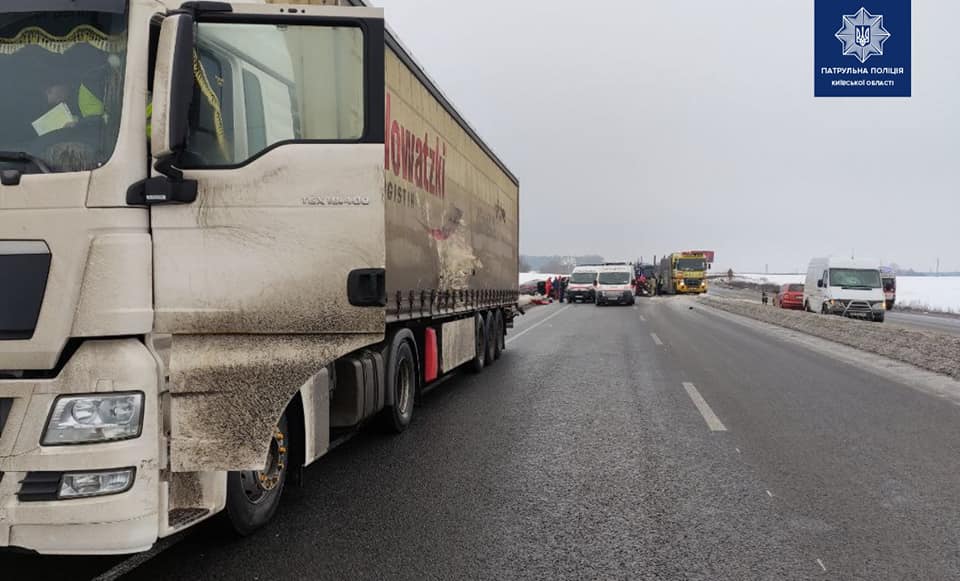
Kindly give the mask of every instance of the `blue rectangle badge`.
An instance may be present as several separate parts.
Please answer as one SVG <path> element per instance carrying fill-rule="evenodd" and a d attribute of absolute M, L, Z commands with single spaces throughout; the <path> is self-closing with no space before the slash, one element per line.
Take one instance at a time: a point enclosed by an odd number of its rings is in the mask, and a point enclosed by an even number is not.
<path fill-rule="evenodd" d="M 815 0 L 815 97 L 911 97 L 911 0 Z"/>

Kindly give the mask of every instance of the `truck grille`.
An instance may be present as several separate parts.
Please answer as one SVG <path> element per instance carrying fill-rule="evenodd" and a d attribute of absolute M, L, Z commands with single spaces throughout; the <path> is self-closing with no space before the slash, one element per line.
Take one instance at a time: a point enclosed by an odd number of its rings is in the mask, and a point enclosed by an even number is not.
<path fill-rule="evenodd" d="M 699 287 L 702 279 L 691 279 L 689 278 L 684 280 L 685 285 L 688 286 Z"/>
<path fill-rule="evenodd" d="M 5 424 L 10 414 L 11 408 L 12 410 L 13 400 L 8 398 L 0 398 L 0 436 L 2 436 Z"/>
<path fill-rule="evenodd" d="M 44 295 L 51 262 L 51 254 L 45 243 L 37 241 L 18 241 L 0 240 L 0 270 L 3 274 L 3 284 L 0 284 L 0 340 L 26 340 L 33 337 Z"/>
<path fill-rule="evenodd" d="M 19 501 L 24 502 L 47 501 L 56 500 L 60 487 L 60 483 L 63 473 L 50 471 L 38 471 L 36 472 L 28 472 L 21 482 L 21 487 L 17 495 Z"/>

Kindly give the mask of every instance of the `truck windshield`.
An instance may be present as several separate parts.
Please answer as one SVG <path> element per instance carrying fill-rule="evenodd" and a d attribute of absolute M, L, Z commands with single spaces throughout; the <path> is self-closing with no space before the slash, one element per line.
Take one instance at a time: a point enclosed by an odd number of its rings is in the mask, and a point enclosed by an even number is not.
<path fill-rule="evenodd" d="M 4 78 L 0 114 L 0 169 L 16 169 L 24 173 L 84 171 L 94 169 L 104 164 L 112 156 L 118 136 L 123 87 L 126 46 L 125 15 L 78 11 L 0 14 L 0 78 Z"/>
<path fill-rule="evenodd" d="M 595 272 L 580 272 L 578 273 L 573 273 L 570 278 L 570 283 L 577 284 L 589 284 L 593 283 L 597 276 Z"/>
<path fill-rule="evenodd" d="M 698 258 L 688 258 L 686 259 L 682 258 L 677 260 L 677 264 L 676 269 L 679 271 L 702 271 L 706 269 L 706 263 L 704 259 Z"/>
<path fill-rule="evenodd" d="M 611 285 L 620 284 L 620 285 L 629 283 L 631 276 L 629 272 L 601 272 L 598 277 L 599 284 L 604 284 Z"/>
<path fill-rule="evenodd" d="M 830 285 L 850 288 L 864 288 L 868 289 L 881 288 L 880 275 L 878 270 L 868 269 L 830 269 Z"/>

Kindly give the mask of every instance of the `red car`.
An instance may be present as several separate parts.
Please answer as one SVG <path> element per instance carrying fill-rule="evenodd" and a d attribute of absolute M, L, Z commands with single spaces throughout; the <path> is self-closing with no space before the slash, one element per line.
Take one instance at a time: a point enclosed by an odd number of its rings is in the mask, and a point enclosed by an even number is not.
<path fill-rule="evenodd" d="M 786 309 L 795 309 L 802 310 L 804 298 L 804 284 L 792 283 L 790 284 L 783 284 L 780 288 L 775 299 L 775 306 Z"/>

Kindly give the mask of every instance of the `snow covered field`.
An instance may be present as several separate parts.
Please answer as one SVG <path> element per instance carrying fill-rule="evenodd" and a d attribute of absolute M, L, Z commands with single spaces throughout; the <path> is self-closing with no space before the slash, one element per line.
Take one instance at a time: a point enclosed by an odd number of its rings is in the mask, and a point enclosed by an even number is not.
<path fill-rule="evenodd" d="M 555 274 L 532 272 L 520 272 L 519 275 L 519 284 L 523 284 L 526 282 L 533 280 L 545 280 L 548 278 L 553 278 L 560 275 Z"/>
<path fill-rule="evenodd" d="M 897 276 L 897 296 L 896 300 L 898 305 L 922 309 L 960 313 L 960 277 L 943 277 Z M 803 283 L 805 279 L 805 274 L 739 274 L 735 277 L 756 282 L 767 282 L 779 285 L 787 283 Z"/>

